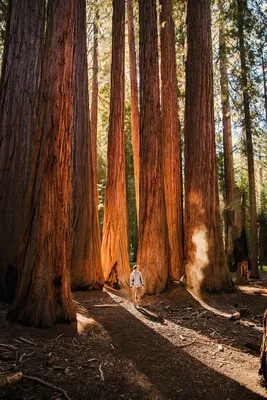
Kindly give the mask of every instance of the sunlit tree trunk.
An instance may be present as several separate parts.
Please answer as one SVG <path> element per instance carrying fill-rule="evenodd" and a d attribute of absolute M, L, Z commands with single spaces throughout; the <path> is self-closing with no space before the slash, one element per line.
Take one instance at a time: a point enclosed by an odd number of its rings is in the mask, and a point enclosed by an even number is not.
<path fill-rule="evenodd" d="M 264 103 L 265 113 L 266 125 L 267 123 L 267 87 L 266 76 L 265 65 L 264 58 L 263 49 L 261 49 L 261 53 L 262 71 L 263 78 L 264 94 Z"/>
<path fill-rule="evenodd" d="M 43 327 L 50 326 L 57 322 L 70 322 L 75 320 L 75 315 L 70 288 L 70 268 L 71 254 L 70 231 L 70 188 L 71 173 L 70 169 L 71 135 L 73 119 L 73 69 L 74 45 L 75 1 L 55 0 L 49 0 L 48 7 L 47 28 L 42 68 L 38 109 L 38 121 L 35 127 L 35 142 L 27 193 L 23 233 L 20 246 L 18 265 L 19 276 L 15 299 L 8 318 L 25 324 Z"/>
<path fill-rule="evenodd" d="M 162 120 L 163 140 L 162 144 L 163 150 L 163 161 L 164 187 L 169 244 L 170 248 L 170 278 L 176 280 L 180 279 L 184 272 L 183 255 L 183 239 L 182 234 L 183 230 L 183 226 L 181 186 L 182 181 L 181 176 L 180 132 L 179 128 L 178 111 L 176 64 L 175 41 L 175 29 L 172 14 L 172 0 L 160 0 L 161 10 L 160 14 L 161 32 L 161 73 L 162 95 Z"/>
<path fill-rule="evenodd" d="M 126 171 L 125 148 L 124 117 L 125 91 L 125 0 L 113 0 L 112 41 L 111 89 L 110 96 L 110 110 L 108 140 L 108 159 L 107 176 L 104 211 L 104 222 L 101 255 L 105 281 L 110 285 L 118 288 L 119 287 L 128 285 L 130 271 L 128 255 L 127 215 L 126 196 Z"/>
<path fill-rule="evenodd" d="M 164 198 L 162 150 L 162 127 L 160 105 L 157 28 L 156 0 L 139 0 L 139 4 L 140 44 L 139 48 L 140 58 L 140 172 L 140 200 L 139 229 L 138 262 L 144 275 L 146 289 L 147 293 L 158 293 L 165 289 L 168 282 L 169 260 L 169 255 L 168 236 Z"/>
<path fill-rule="evenodd" d="M 79 0 L 76 5 L 75 43 L 74 68 L 74 103 L 73 126 L 72 175 L 72 219 L 71 242 L 72 253 L 71 254 L 71 285 L 73 290 L 82 289 L 93 289 L 102 287 L 104 282 L 102 272 L 100 248 L 100 231 L 98 221 L 98 213 L 95 192 L 96 183 L 93 176 L 94 173 L 92 161 L 92 141 L 89 117 L 88 74 L 86 40 L 86 5 L 85 0 Z"/>
<path fill-rule="evenodd" d="M 186 277 L 188 286 L 197 292 L 203 290 L 219 292 L 223 290 L 232 290 L 233 286 L 227 266 L 225 258 L 220 217 L 218 187 L 216 165 L 213 92 L 212 55 L 210 0 L 193 1 L 189 0 L 187 11 L 187 45 L 186 88 L 185 123 L 185 245 Z"/>
<path fill-rule="evenodd" d="M 233 253 L 234 235 L 235 231 L 234 222 L 235 192 L 234 169 L 232 136 L 231 115 L 229 93 L 228 70 L 225 41 L 225 24 L 223 20 L 223 0 L 219 1 L 220 13 L 219 43 L 220 65 L 220 75 L 221 97 L 222 111 L 223 133 L 224 157 L 224 168 L 225 190 L 225 246 L 226 258 L 229 268 L 233 265 Z"/>
<path fill-rule="evenodd" d="M 40 76 L 40 61 L 45 12 L 45 0 L 14 0 L 9 2 L 9 11 L 0 87 L 0 226 L 0 295 L 9 299 L 13 297 L 15 288 L 18 250 L 22 226 L 24 198 L 29 172 L 29 158 L 33 134 L 33 121 L 36 110 L 37 98 Z"/>
<path fill-rule="evenodd" d="M 137 220 L 139 220 L 139 197 L 140 175 L 140 142 L 139 121 L 138 98 L 137 68 L 136 63 L 135 38 L 134 28 L 133 11 L 133 7 L 132 0 L 127 0 L 128 31 L 129 50 L 130 68 L 131 94 L 131 116 L 132 136 L 133 148 L 134 170 L 136 194 L 136 198 Z"/>
<path fill-rule="evenodd" d="M 241 68 L 241 83 L 243 95 L 244 122 L 244 126 L 246 134 L 246 144 L 248 168 L 249 188 L 250 210 L 250 242 L 251 264 L 251 269 L 250 278 L 259 278 L 258 263 L 258 240 L 257 217 L 256 195 L 254 165 L 254 153 L 253 146 L 252 129 L 250 107 L 250 101 L 248 89 L 248 71 L 246 61 L 245 41 L 244 34 L 244 9 L 247 7 L 246 0 L 237 0 L 238 21 L 238 35 L 240 56 Z"/>
<path fill-rule="evenodd" d="M 96 8 L 95 15 L 93 30 L 94 34 L 93 49 L 93 65 L 92 88 L 91 113 L 91 126 L 92 148 L 92 162 L 93 168 L 94 188 L 94 192 L 95 200 L 98 207 L 98 195 L 97 184 L 98 180 L 97 171 L 97 135 L 98 113 L 98 35 L 99 27 L 98 29 L 99 20 L 98 22 L 99 16 L 98 8 Z M 99 223 L 99 216 L 97 213 L 98 225 Z"/>

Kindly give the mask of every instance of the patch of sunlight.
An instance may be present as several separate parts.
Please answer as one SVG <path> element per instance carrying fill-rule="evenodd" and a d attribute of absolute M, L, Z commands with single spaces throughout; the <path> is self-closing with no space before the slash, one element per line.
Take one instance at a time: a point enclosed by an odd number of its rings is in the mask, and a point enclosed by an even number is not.
<path fill-rule="evenodd" d="M 221 316 L 229 319 L 231 317 L 232 313 L 230 313 L 224 312 L 219 309 L 217 309 L 211 306 L 204 301 L 190 290 L 188 288 L 187 290 L 192 296 L 202 307 L 219 316 Z"/>
<path fill-rule="evenodd" d="M 92 329 L 92 325 L 98 325 L 98 324 L 93 318 L 89 318 L 84 315 L 78 313 L 76 314 L 77 320 L 77 330 L 79 335 L 83 334 L 84 332 L 90 328 L 91 329 Z"/>
<path fill-rule="evenodd" d="M 141 321 L 176 347 L 182 351 L 187 353 L 198 361 L 222 375 L 224 375 L 237 382 L 241 385 L 258 394 L 262 395 L 266 394 L 263 388 L 254 384 L 257 379 L 258 364 L 259 364 L 258 358 L 250 354 L 241 352 L 241 351 L 232 347 L 229 348 L 222 343 L 223 351 L 218 351 L 218 343 L 222 340 L 212 338 L 204 335 L 192 329 L 186 328 L 173 322 L 165 319 L 162 323 L 154 322 L 144 317 L 142 313 L 137 310 L 131 301 L 122 298 L 113 293 L 106 291 L 113 300 L 118 303 L 135 317 Z M 246 367 L 250 364 L 250 368 Z M 217 312 L 219 310 L 213 309 Z M 242 370 L 240 367 L 242 364 Z"/>
<path fill-rule="evenodd" d="M 195 229 L 192 239 L 195 246 L 195 252 L 194 259 L 191 263 L 187 264 L 186 269 L 187 278 L 193 291 L 197 294 L 201 293 L 200 292 L 201 285 L 203 281 L 204 277 L 204 268 L 209 264 L 208 252 L 207 229 L 203 224 L 199 229 Z"/>
<path fill-rule="evenodd" d="M 260 294 L 262 296 L 266 297 L 267 295 L 267 289 L 259 287 L 242 285 L 243 286 L 238 286 L 239 290 L 247 294 Z"/>

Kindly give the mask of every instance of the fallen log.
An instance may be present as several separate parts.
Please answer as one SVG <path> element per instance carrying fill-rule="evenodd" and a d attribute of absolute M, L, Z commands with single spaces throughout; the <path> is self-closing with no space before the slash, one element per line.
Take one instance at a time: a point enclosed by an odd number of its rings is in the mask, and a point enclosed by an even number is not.
<path fill-rule="evenodd" d="M 262 386 L 266 387 L 267 385 L 267 358 L 266 354 L 267 348 L 267 339 L 266 334 L 267 334 L 266 330 L 267 326 L 267 310 L 266 308 L 263 318 L 263 333 L 261 349 L 260 360 L 260 366 L 259 373 L 261 376 L 261 382 Z"/>

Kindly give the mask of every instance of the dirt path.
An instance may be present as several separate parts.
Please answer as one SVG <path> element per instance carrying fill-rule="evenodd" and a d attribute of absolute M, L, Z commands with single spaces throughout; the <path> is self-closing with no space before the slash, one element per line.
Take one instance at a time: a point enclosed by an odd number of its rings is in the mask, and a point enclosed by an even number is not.
<path fill-rule="evenodd" d="M 71 399 L 134 399 L 138 400 L 199 399 L 233 399 L 240 398 L 249 400 L 267 398 L 266 391 L 258 384 L 258 353 L 247 348 L 248 341 L 259 346 L 261 339 L 261 317 L 266 305 L 266 294 L 265 284 L 261 283 L 260 287 L 248 287 L 232 295 L 208 296 L 200 302 L 179 285 L 175 285 L 169 292 L 159 296 L 146 297 L 143 302 L 144 312 L 136 310 L 131 303 L 128 292 L 82 292 L 74 294 L 78 317 L 77 326 L 58 326 L 52 330 L 38 330 L 19 326 L 3 321 L 7 308 L 3 303 L 0 312 L 2 316 L 0 342 L 15 346 L 17 350 L 3 350 L 0 346 L 0 374 L 6 371 L 21 371 L 25 374 L 32 375 L 65 389 Z M 37 399 L 64 399 L 63 395 L 38 383 L 24 379 L 0 392 L 0 399 Z M 241 320 L 230 320 L 229 316 L 237 311 L 241 311 Z M 32 345 L 21 339 L 31 340 Z"/>

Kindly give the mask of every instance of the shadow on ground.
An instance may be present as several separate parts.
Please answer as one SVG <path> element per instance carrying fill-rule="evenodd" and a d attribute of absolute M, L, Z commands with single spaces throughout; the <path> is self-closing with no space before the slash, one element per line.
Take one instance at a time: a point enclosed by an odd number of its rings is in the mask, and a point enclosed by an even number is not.
<path fill-rule="evenodd" d="M 103 326 L 112 339 L 112 343 L 119 352 L 130 360 L 141 373 L 145 375 L 151 384 L 160 392 L 162 397 L 157 398 L 176 400 L 175 399 L 213 399 L 216 397 L 222 399 L 233 399 L 240 398 L 249 400 L 258 399 L 263 397 L 249 390 L 233 380 L 215 371 L 191 356 L 181 349 L 174 346 L 166 339 L 162 337 L 153 330 L 143 323 L 122 307 L 106 307 L 100 308 L 94 307 L 94 296 L 98 296 L 97 300 L 99 303 L 99 296 L 93 293 L 90 296 L 92 303 L 88 302 L 85 306 L 93 319 Z M 108 294 L 102 293 L 101 301 L 109 303 L 112 302 Z"/>

